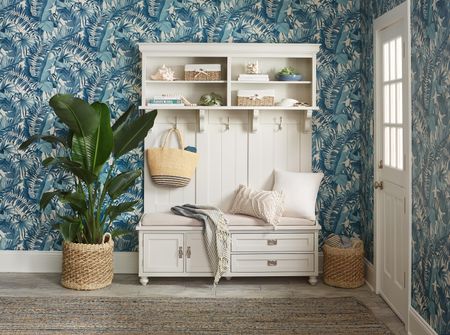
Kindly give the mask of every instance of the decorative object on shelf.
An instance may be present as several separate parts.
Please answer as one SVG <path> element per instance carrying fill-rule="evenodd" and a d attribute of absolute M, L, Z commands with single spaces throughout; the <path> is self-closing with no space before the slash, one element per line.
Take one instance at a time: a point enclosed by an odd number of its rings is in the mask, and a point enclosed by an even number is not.
<path fill-rule="evenodd" d="M 210 92 L 212 93 L 202 95 L 200 99 L 198 104 L 201 106 L 222 106 L 224 103 L 222 96 L 213 92 Z"/>
<path fill-rule="evenodd" d="M 174 81 L 175 79 L 174 71 L 170 68 L 165 66 L 165 64 L 163 64 L 155 73 L 151 75 L 151 79 L 154 80 Z"/>
<path fill-rule="evenodd" d="M 253 61 L 248 61 L 246 65 L 246 74 L 258 74 L 259 72 L 259 64 L 258 60 L 251 60 Z"/>
<path fill-rule="evenodd" d="M 61 122 L 67 126 L 67 138 L 50 135 L 34 135 L 22 144 L 18 149 L 25 149 L 36 140 L 42 140 L 62 147 L 58 152 L 63 156 L 46 158 L 43 162 L 43 166 L 50 166 L 65 173 L 72 179 L 71 189 L 49 191 L 42 194 L 39 205 L 43 210 L 50 204 L 57 205 L 53 200 L 59 200 L 61 207 L 57 207 L 59 222 L 57 227 L 63 238 L 63 268 L 61 282 L 64 287 L 80 290 L 90 290 L 105 287 L 111 284 L 113 276 L 113 237 L 127 232 L 116 230 L 112 230 L 112 236 L 104 233 L 112 228 L 113 221 L 123 213 L 133 211 L 138 201 L 127 201 L 121 196 L 133 186 L 142 173 L 141 169 L 113 173 L 116 161 L 129 152 L 139 146 L 153 125 L 158 112 L 152 111 L 133 119 L 134 106 L 131 106 L 111 127 L 110 120 L 111 112 L 106 104 L 99 102 L 89 103 L 68 94 L 57 94 L 50 99 L 49 103 Z"/>
<path fill-rule="evenodd" d="M 161 147 L 151 148 L 147 150 L 147 159 L 149 171 L 153 182 L 159 185 L 174 187 L 183 187 L 188 185 L 195 171 L 199 157 L 198 153 L 192 151 L 192 149 L 186 150 L 188 148 L 184 144 L 183 137 L 179 129 L 172 128 L 168 130 Z M 167 147 L 168 138 L 173 134 L 175 134 L 178 140 L 179 148 L 171 148 Z"/>
<path fill-rule="evenodd" d="M 185 80 L 190 81 L 216 81 L 221 79 L 221 64 L 185 64 Z"/>
<path fill-rule="evenodd" d="M 269 77 L 268 74 L 239 74 L 238 79 L 238 81 L 246 81 L 250 82 L 269 81 Z"/>
<path fill-rule="evenodd" d="M 283 98 L 279 103 L 278 101 L 277 106 L 288 107 L 292 107 L 299 103 L 299 101 L 291 98 Z"/>
<path fill-rule="evenodd" d="M 274 90 L 239 90 L 237 94 L 238 98 L 237 102 L 238 106 L 274 106 Z"/>
<path fill-rule="evenodd" d="M 276 76 L 277 80 L 282 81 L 299 81 L 303 79 L 303 77 L 302 75 L 297 73 L 292 67 L 284 67 L 278 72 Z"/>
<path fill-rule="evenodd" d="M 188 99 L 183 96 L 181 96 L 181 99 L 185 107 L 186 106 L 197 106 L 197 104 L 191 103 Z"/>
<path fill-rule="evenodd" d="M 177 95 L 161 94 L 163 95 L 154 96 L 154 97 L 147 100 L 147 106 L 150 107 L 165 107 L 169 106 L 173 107 L 178 106 L 180 107 L 185 105 L 181 95 Z"/>
<path fill-rule="evenodd" d="M 311 105 L 309 103 L 305 102 L 299 102 L 294 105 L 297 107 L 311 107 Z"/>

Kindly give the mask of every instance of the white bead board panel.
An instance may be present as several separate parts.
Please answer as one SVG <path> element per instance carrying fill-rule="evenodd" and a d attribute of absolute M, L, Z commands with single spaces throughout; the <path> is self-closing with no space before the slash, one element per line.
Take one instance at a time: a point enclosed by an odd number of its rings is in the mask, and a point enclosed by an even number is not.
<path fill-rule="evenodd" d="M 171 206 L 192 203 L 217 206 L 225 211 L 229 210 L 236 190 L 239 184 L 248 185 L 256 189 L 270 190 L 273 185 L 273 169 L 279 169 L 293 171 L 311 171 L 311 133 L 304 133 L 302 128 L 304 113 L 296 111 L 260 111 L 260 127 L 256 133 L 251 133 L 251 113 L 247 111 L 223 111 L 219 110 L 207 111 L 207 130 L 203 133 L 197 133 L 197 113 L 192 111 L 167 111 L 161 110 L 158 114 L 155 124 L 145 141 L 145 148 L 159 146 L 166 131 L 174 125 L 176 116 L 178 122 L 177 126 L 183 133 L 186 145 L 196 145 L 200 158 L 195 175 L 188 186 L 183 188 L 169 188 L 156 185 L 152 182 L 146 165 L 144 177 L 144 212 L 154 212 L 169 211 Z M 171 138 L 171 145 L 176 146 L 175 138 Z M 279 127 L 281 117 L 281 130 Z"/>

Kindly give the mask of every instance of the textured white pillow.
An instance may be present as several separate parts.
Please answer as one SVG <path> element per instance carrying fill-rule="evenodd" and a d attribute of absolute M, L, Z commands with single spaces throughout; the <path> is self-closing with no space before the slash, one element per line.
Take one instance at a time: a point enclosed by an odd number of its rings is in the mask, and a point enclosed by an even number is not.
<path fill-rule="evenodd" d="M 323 177 L 323 173 L 290 172 L 286 171 L 274 170 L 274 183 L 273 190 L 281 192 L 284 194 L 284 204 L 285 209 L 282 216 L 303 218 L 311 220 L 315 220 L 315 208 L 316 200 L 320 184 Z"/>
<path fill-rule="evenodd" d="M 273 191 L 255 191 L 243 185 L 240 185 L 230 211 L 231 214 L 243 214 L 259 218 L 272 225 L 275 226 L 279 223 L 280 218 L 283 212 L 283 195 L 281 192 Z"/>

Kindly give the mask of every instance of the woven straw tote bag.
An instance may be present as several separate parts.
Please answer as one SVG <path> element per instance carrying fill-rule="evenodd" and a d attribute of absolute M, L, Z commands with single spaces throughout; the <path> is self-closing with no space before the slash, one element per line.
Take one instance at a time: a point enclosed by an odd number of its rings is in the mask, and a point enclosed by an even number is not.
<path fill-rule="evenodd" d="M 199 156 L 199 154 L 184 150 L 184 142 L 181 132 L 177 129 L 172 128 L 167 133 L 161 147 L 151 148 L 147 150 L 147 161 L 150 174 L 152 179 L 156 184 L 173 187 L 184 187 L 189 183 L 195 171 Z M 171 134 L 175 134 L 180 148 L 171 148 L 167 147 L 167 143 L 168 139 Z"/>

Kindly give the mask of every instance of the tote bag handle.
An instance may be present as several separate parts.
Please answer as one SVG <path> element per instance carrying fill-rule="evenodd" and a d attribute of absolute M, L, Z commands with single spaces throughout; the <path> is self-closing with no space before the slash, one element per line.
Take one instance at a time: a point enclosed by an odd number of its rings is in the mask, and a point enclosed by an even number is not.
<path fill-rule="evenodd" d="M 177 137 L 178 141 L 179 146 L 180 144 L 180 149 L 183 150 L 184 150 L 184 143 L 183 138 L 181 133 L 178 129 L 172 128 L 167 132 L 163 142 L 162 148 L 165 148 L 167 144 L 167 141 L 169 137 L 172 133 L 175 133 Z"/>

